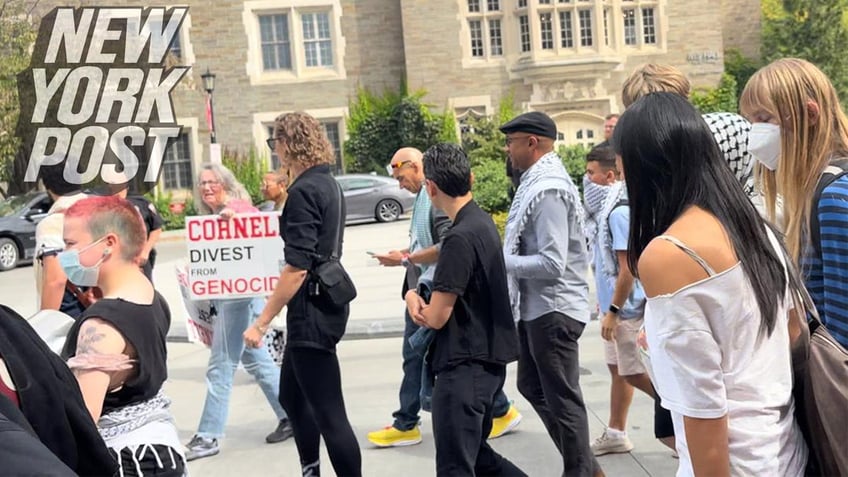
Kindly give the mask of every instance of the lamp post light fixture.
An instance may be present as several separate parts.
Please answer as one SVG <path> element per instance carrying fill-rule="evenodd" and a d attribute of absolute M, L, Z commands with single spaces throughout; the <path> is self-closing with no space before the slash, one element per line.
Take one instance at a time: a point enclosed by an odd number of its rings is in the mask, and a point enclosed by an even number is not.
<path fill-rule="evenodd" d="M 217 143 L 216 136 L 215 119 L 214 115 L 213 94 L 215 83 L 215 79 L 216 75 L 210 72 L 207 66 L 207 71 L 203 74 L 201 76 L 204 88 L 207 93 L 207 108 L 206 112 L 207 116 L 207 122 L 210 129 L 210 135 L 211 143 L 213 144 Z"/>

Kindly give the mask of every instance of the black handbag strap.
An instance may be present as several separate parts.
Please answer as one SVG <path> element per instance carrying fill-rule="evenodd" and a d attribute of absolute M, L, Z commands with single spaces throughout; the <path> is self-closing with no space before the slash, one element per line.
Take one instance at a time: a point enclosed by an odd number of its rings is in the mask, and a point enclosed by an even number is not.
<path fill-rule="evenodd" d="M 340 253 L 341 245 L 340 241 L 341 231 L 344 226 L 345 216 L 344 218 L 343 202 L 343 198 L 341 186 L 334 178 L 333 180 L 337 186 L 337 190 L 339 202 L 339 222 L 338 227 L 336 231 L 334 244 L 334 249 L 332 254 L 330 257 L 331 260 L 340 260 Z"/>

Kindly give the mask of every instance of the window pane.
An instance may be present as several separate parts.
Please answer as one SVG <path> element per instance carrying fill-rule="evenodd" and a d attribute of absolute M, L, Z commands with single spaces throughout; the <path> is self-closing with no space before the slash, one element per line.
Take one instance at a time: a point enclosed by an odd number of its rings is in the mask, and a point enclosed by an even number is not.
<path fill-rule="evenodd" d="M 178 29 L 174 37 L 170 47 L 170 51 L 177 59 L 182 57 L 181 41 L 179 31 Z"/>
<path fill-rule="evenodd" d="M 527 5 L 527 0 L 518 0 L 518 6 L 519 8 L 526 7 Z"/>
<path fill-rule="evenodd" d="M 480 10 L 480 0 L 468 0 L 468 11 L 471 12 L 479 12 Z"/>
<path fill-rule="evenodd" d="M 189 139 L 187 134 L 181 134 L 170 143 L 166 149 L 163 161 L 163 175 L 164 185 L 166 189 L 188 189 L 192 188 L 192 180 L 191 161 L 189 143 Z"/>
<path fill-rule="evenodd" d="M 319 66 L 317 46 L 316 42 L 309 42 L 304 45 L 305 49 L 305 53 L 306 65 L 310 67 Z"/>
<path fill-rule="evenodd" d="M 487 11 L 499 11 L 500 9 L 500 0 L 488 0 L 487 5 Z"/>
<path fill-rule="evenodd" d="M 519 16 L 520 36 L 521 52 L 527 52 L 531 50 L 529 19 L 526 15 Z"/>
<path fill-rule="evenodd" d="M 333 148 L 336 162 L 335 167 L 335 172 L 339 173 L 343 171 L 343 158 L 341 150 L 341 140 L 338 122 L 322 122 L 326 134 L 329 141 Z"/>
<path fill-rule="evenodd" d="M 644 44 L 656 44 L 656 33 L 654 12 L 654 8 L 643 8 L 642 11 L 643 37 Z"/>
<path fill-rule="evenodd" d="M 609 22 L 610 10 L 608 9 L 604 9 L 603 16 L 604 38 L 604 42 L 605 46 L 609 46 L 610 42 Z"/>
<path fill-rule="evenodd" d="M 573 48 L 574 46 L 572 18 L 572 13 L 569 11 L 559 13 L 561 42 L 561 47 L 566 48 Z"/>
<path fill-rule="evenodd" d="M 591 10 L 580 10 L 578 13 L 579 18 L 581 46 L 587 47 L 591 47 L 593 43 L 592 18 L 592 14 Z"/>
<path fill-rule="evenodd" d="M 553 34 L 552 17 L 551 13 L 542 13 L 540 16 L 540 23 L 541 45 L 542 49 L 553 49 L 554 47 Z"/>
<path fill-rule="evenodd" d="M 636 29 L 635 9 L 626 9 L 623 11 L 624 23 L 624 36 L 626 45 L 637 45 Z"/>
<path fill-rule="evenodd" d="M 332 44 L 330 40 L 325 40 L 320 42 L 320 60 L 322 66 L 333 66 L 333 57 Z"/>
<path fill-rule="evenodd" d="M 471 53 L 473 57 L 484 57 L 482 30 L 481 22 L 478 20 L 469 21 L 469 26 L 471 46 Z"/>
<path fill-rule="evenodd" d="M 305 58 L 305 63 L 307 67 L 333 66 L 334 61 L 330 25 L 330 20 L 329 13 L 325 12 L 302 14 L 304 52 Z"/>
<path fill-rule="evenodd" d="M 551 4 L 551 0 L 539 0 L 539 4 Z"/>
<path fill-rule="evenodd" d="M 590 139 L 594 138 L 594 130 L 589 129 L 589 130 L 586 131 L 586 136 L 589 140 Z"/>
<path fill-rule="evenodd" d="M 316 15 L 318 28 L 318 38 L 323 39 L 330 39 L 330 32 L 329 17 L 327 13 L 320 13 Z"/>
<path fill-rule="evenodd" d="M 278 14 L 276 15 L 264 15 L 259 17 L 260 30 L 261 48 L 264 69 L 268 70 L 287 69 L 291 69 L 291 56 L 289 44 L 288 19 L 286 14 Z"/>
<path fill-rule="evenodd" d="M 576 139 L 581 140 L 583 139 L 583 130 L 578 130 L 576 133 Z"/>
<path fill-rule="evenodd" d="M 305 40 L 311 40 L 316 38 L 314 26 L 314 18 L 313 14 L 303 14 L 302 16 L 303 36 Z"/>
<path fill-rule="evenodd" d="M 503 54 L 502 38 L 501 31 L 501 20 L 493 20 L 489 20 L 490 55 L 494 56 L 499 56 Z"/>

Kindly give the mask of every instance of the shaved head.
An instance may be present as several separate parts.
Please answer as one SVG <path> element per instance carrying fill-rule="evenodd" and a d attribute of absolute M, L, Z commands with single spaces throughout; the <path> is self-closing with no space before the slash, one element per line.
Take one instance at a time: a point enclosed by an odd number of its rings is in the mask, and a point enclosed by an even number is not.
<path fill-rule="evenodd" d="M 410 162 L 415 163 L 421 165 L 423 160 L 423 153 L 415 148 L 410 147 L 406 147 L 398 150 L 393 156 L 391 161 L 391 165 L 398 165 L 405 162 Z"/>
<path fill-rule="evenodd" d="M 424 180 L 423 165 L 423 153 L 416 148 L 408 147 L 397 150 L 393 157 L 390 164 L 390 168 L 392 175 L 398 182 L 400 187 L 414 193 L 418 193 L 421 189 Z"/>

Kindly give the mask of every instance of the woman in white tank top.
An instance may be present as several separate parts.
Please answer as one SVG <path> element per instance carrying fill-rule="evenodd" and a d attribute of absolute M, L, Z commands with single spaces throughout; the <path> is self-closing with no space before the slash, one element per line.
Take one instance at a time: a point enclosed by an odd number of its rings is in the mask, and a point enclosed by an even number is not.
<path fill-rule="evenodd" d="M 631 217 L 629 264 L 642 282 L 648 297 L 645 318 L 650 373 L 664 406 L 672 412 L 680 462 L 677 476 L 701 475 L 710 476 L 748 475 L 803 476 L 807 460 L 807 448 L 794 417 L 789 321 L 795 290 L 791 290 L 783 245 L 755 209 L 723 159 L 708 128 L 698 112 L 680 95 L 654 92 L 631 105 L 618 122 L 613 141 L 627 183 Z"/>

